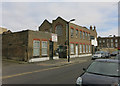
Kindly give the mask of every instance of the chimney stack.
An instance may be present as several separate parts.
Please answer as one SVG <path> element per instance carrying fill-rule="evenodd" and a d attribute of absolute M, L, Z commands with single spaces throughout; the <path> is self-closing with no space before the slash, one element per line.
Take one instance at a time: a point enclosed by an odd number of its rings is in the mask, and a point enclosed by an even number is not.
<path fill-rule="evenodd" d="M 95 25 L 93 31 L 96 31 L 96 27 Z"/>
<path fill-rule="evenodd" d="M 90 30 L 92 30 L 92 25 L 90 25 Z"/>

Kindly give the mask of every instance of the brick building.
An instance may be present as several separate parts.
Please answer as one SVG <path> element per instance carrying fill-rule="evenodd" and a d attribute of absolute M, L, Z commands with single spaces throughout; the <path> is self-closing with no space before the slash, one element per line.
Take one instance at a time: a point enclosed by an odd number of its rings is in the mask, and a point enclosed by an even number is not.
<path fill-rule="evenodd" d="M 50 53 L 49 50 L 50 52 L 49 48 L 51 39 L 51 33 L 38 31 L 26 30 L 24 31 L 17 32 L 4 34 L 2 36 L 2 54 L 3 58 L 12 59 L 24 61 L 29 61 L 36 60 L 36 59 L 33 58 L 38 58 L 37 60 L 39 61 L 48 60 L 49 58 Z M 55 42 L 54 45 L 55 47 Z"/>
<path fill-rule="evenodd" d="M 61 17 L 56 18 L 58 19 L 52 21 L 52 23 L 51 23 L 47 20 L 44 21 L 39 27 L 39 31 L 25 30 L 26 31 L 14 32 L 9 31 L 7 32 L 2 34 L 2 54 L 3 58 L 19 60 L 26 61 L 30 62 L 47 60 L 51 59 L 51 53 L 53 53 L 53 59 L 58 59 L 58 56 L 56 56 L 55 51 L 60 45 L 67 46 L 68 42 L 68 24 L 69 24 L 69 35 L 70 51 L 71 57 L 79 57 L 84 56 L 91 55 L 91 53 L 95 52 L 95 49 L 97 45 L 97 36 L 96 27 L 94 26 L 95 27 L 90 26 L 90 29 L 71 23 L 69 23 Z M 51 40 L 52 38 L 52 34 L 57 35 L 57 42 L 53 42 Z M 51 52 L 52 46 L 51 48 L 52 42 L 53 44 L 53 52 Z"/>
<path fill-rule="evenodd" d="M 97 34 L 95 25 L 93 29 L 91 25 L 90 28 L 90 29 L 71 23 L 68 23 L 68 21 L 67 21 L 60 17 L 56 18 L 58 19 L 52 21 L 52 22 L 51 24 L 48 20 L 44 20 L 44 21 L 39 27 L 39 31 L 49 32 L 56 33 L 58 36 L 58 40 L 57 45 L 60 46 L 58 45 L 63 45 L 67 44 L 68 40 L 67 38 L 68 38 L 68 27 L 69 28 L 69 36 L 70 50 L 70 54 L 72 55 L 76 55 L 78 56 L 82 54 L 82 55 L 85 54 L 90 54 L 94 52 L 95 52 L 95 48 L 94 44 L 95 42 L 96 43 L 95 45 L 97 46 Z M 91 37 L 94 38 L 93 41 L 91 39 Z M 68 24 L 69 24 L 69 27 L 68 26 Z M 94 43 L 92 43 L 93 42 L 94 40 Z"/>
<path fill-rule="evenodd" d="M 110 49 L 114 51 L 115 50 L 119 48 L 120 48 L 120 36 L 115 36 L 115 35 L 112 37 L 98 37 L 98 48 L 101 49 L 109 49 L 110 51 Z"/>

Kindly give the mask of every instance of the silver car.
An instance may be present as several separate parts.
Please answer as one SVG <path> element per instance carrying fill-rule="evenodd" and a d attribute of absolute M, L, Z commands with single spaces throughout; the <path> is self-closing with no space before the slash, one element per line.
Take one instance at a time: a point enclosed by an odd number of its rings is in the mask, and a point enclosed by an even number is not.
<path fill-rule="evenodd" d="M 96 51 L 94 55 L 92 56 L 92 60 L 100 58 L 105 58 L 106 57 L 106 53 L 103 51 Z"/>

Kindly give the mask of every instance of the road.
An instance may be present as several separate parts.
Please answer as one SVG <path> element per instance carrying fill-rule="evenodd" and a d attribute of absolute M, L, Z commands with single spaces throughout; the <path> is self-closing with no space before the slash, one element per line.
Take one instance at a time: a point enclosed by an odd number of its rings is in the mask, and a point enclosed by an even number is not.
<path fill-rule="evenodd" d="M 17 71 L 17 68 L 13 70 L 12 70 L 12 69 L 12 66 L 8 67 L 10 68 L 9 70 L 7 73 L 3 67 L 3 78 L 2 83 L 5 84 L 75 84 L 76 80 L 79 75 L 83 73 L 83 70 L 82 69 L 87 67 L 92 61 L 90 60 L 91 61 L 87 61 L 80 63 L 75 63 L 62 66 L 52 66 L 54 67 L 46 66 L 41 66 L 37 64 L 34 64 L 34 67 L 33 64 L 22 65 L 21 71 Z M 11 72 L 13 71 L 14 71 L 16 72 Z M 23 69 L 24 67 L 24 71 Z"/>

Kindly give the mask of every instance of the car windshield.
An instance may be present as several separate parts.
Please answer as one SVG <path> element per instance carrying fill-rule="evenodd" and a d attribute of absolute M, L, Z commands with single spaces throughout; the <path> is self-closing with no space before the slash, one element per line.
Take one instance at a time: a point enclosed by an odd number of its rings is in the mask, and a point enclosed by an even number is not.
<path fill-rule="evenodd" d="M 101 52 L 99 51 L 94 54 L 101 54 Z"/>
<path fill-rule="evenodd" d="M 102 75 L 113 76 L 120 76 L 118 68 L 118 63 L 113 62 L 115 63 L 111 62 L 93 62 L 89 67 L 86 72 L 98 74 Z M 119 63 L 119 65 L 120 65 L 120 64 Z"/>

